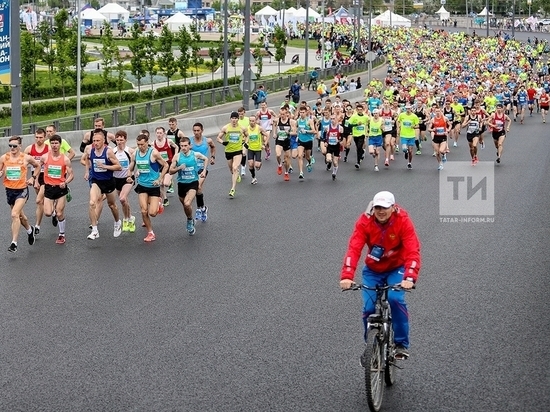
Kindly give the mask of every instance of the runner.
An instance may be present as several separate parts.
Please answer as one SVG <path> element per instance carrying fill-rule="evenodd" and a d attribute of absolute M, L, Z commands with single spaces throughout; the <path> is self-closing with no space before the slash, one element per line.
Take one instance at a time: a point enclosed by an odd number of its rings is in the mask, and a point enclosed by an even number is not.
<path fill-rule="evenodd" d="M 128 147 L 127 142 L 127 134 L 124 130 L 120 130 L 115 133 L 116 146 L 114 150 L 114 153 L 120 164 L 122 169 L 113 172 L 117 194 L 122 207 L 123 216 L 122 225 L 122 232 L 135 232 L 135 216 L 132 217 L 130 203 L 128 199 L 129 194 L 135 182 L 127 177 L 131 177 L 131 173 L 129 168 L 132 157 L 136 149 Z"/>
<path fill-rule="evenodd" d="M 461 127 L 467 127 L 467 132 L 466 136 L 469 144 L 469 149 L 472 161 L 472 165 L 476 165 L 478 162 L 477 151 L 477 147 L 481 130 L 482 124 L 482 120 L 481 116 L 478 111 L 478 108 L 474 106 L 469 112 L 464 121 Z"/>
<path fill-rule="evenodd" d="M 195 224 L 192 214 L 192 204 L 198 189 L 199 183 L 199 175 L 198 170 L 201 169 L 200 177 L 203 178 L 207 175 L 204 166 L 208 160 L 208 157 L 199 152 L 195 152 L 191 150 L 191 143 L 189 138 L 183 137 L 180 142 L 180 152 L 175 155 L 169 170 L 170 174 L 177 174 L 178 192 L 178 196 L 183 208 L 187 219 L 187 223 L 186 227 L 189 235 L 193 235 L 196 233 Z M 198 162 L 199 158 L 202 162 L 202 169 Z"/>
<path fill-rule="evenodd" d="M 491 115 L 488 120 L 488 125 L 491 127 L 493 140 L 495 147 L 497 151 L 497 155 L 496 162 L 501 164 L 501 160 L 503 149 L 503 144 L 506 137 L 506 133 L 509 132 L 510 128 L 512 122 L 509 116 L 504 113 L 504 108 L 503 104 L 497 104 L 496 112 Z"/>
<path fill-rule="evenodd" d="M 296 121 L 290 118 L 290 112 L 287 104 L 280 109 L 279 117 L 276 120 L 275 137 L 276 143 L 275 150 L 276 148 L 277 170 L 277 174 L 279 175 L 283 174 L 283 168 L 281 156 L 283 156 L 285 170 L 284 173 L 284 180 L 289 182 L 290 178 L 289 176 L 290 162 L 290 152 L 291 146 L 290 139 L 291 135 L 296 135 L 297 131 Z"/>
<path fill-rule="evenodd" d="M 173 157 L 178 152 L 179 148 L 174 142 L 167 138 L 164 127 L 160 126 L 155 129 L 155 135 L 156 137 L 153 143 L 153 147 L 159 152 L 162 157 L 168 164 L 169 167 Z M 169 200 L 167 196 L 167 190 L 172 184 L 172 177 L 170 174 L 166 173 L 160 187 L 161 193 L 161 198 L 163 199 L 161 209 L 158 213 L 163 213 L 163 208 L 169 205 Z"/>
<path fill-rule="evenodd" d="M 72 161 L 75 156 L 76 156 L 76 152 L 74 151 L 70 145 L 66 140 L 62 138 L 60 149 L 60 153 L 64 154 Z M 51 124 L 46 127 L 45 131 L 46 133 L 46 137 L 45 144 L 49 146 L 49 138 L 57 133 L 57 129 L 56 129 L 55 125 Z"/>
<path fill-rule="evenodd" d="M 90 221 L 92 227 L 91 232 L 87 238 L 93 240 L 99 238 L 98 224 L 99 214 L 104 199 L 106 199 L 114 219 L 114 226 L 113 237 L 119 237 L 122 230 L 122 223 L 119 218 L 119 212 L 116 203 L 114 171 L 121 170 L 121 166 L 112 149 L 105 144 L 105 136 L 102 130 L 96 130 L 92 137 L 92 144 L 86 147 L 82 159 L 87 164 L 84 179 L 91 182 L 90 193 L 89 211 Z"/>
<path fill-rule="evenodd" d="M 446 153 L 448 142 L 448 133 L 453 130 L 453 121 L 442 114 L 441 109 L 437 108 L 435 112 L 435 117 L 429 121 L 427 129 L 432 135 L 432 145 L 438 164 L 438 170 L 442 170 L 444 168 L 443 164 L 447 161 Z"/>
<path fill-rule="evenodd" d="M 266 152 L 265 160 L 269 160 L 271 154 L 269 136 L 270 138 L 273 127 L 273 120 L 277 117 L 274 111 L 268 108 L 266 101 L 260 103 L 260 108 L 256 115 L 256 117 L 259 123 L 260 127 L 264 129 L 268 133 L 268 138 L 265 144 L 265 154 Z"/>
<path fill-rule="evenodd" d="M 368 117 L 364 112 L 364 106 L 360 103 L 356 103 L 356 111 L 349 120 L 349 124 L 352 128 L 352 135 L 356 146 L 357 156 L 357 161 L 355 165 L 356 170 L 360 168 L 360 164 L 364 158 L 365 138 L 366 131 L 368 122 Z"/>
<path fill-rule="evenodd" d="M 239 171 L 242 157 L 243 142 L 247 135 L 247 130 L 238 125 L 239 116 L 238 112 L 232 112 L 230 116 L 230 123 L 224 126 L 219 133 L 217 137 L 217 141 L 225 146 L 225 155 L 231 175 L 231 180 L 232 184 L 229 193 L 229 198 L 234 198 L 236 189 L 237 182 L 240 182 L 241 178 Z"/>
<path fill-rule="evenodd" d="M 307 108 L 301 107 L 299 111 L 299 117 L 296 123 L 297 128 L 298 154 L 299 177 L 300 181 L 304 179 L 303 168 L 303 163 L 304 155 L 308 163 L 306 171 L 311 172 L 312 168 L 311 155 L 313 147 L 313 141 L 314 137 L 317 133 L 313 119 L 308 117 Z"/>
<path fill-rule="evenodd" d="M 7 202 L 11 210 L 11 223 L 12 241 L 8 249 L 9 252 L 16 253 L 19 244 L 17 244 L 19 231 L 21 226 L 25 227 L 28 237 L 28 244 L 33 245 L 35 241 L 34 229 L 29 223 L 23 209 L 29 197 L 28 185 L 32 185 L 34 181 L 33 177 L 27 178 L 27 170 L 29 164 L 36 168 L 40 169 L 40 164 L 31 156 L 20 151 L 22 139 L 18 136 L 13 136 L 9 138 L 9 145 L 10 151 L 0 157 L 0 177 L 4 177 L 3 181 L 6 189 Z"/>
<path fill-rule="evenodd" d="M 261 155 L 266 143 L 269 139 L 268 133 L 261 126 L 256 123 L 257 121 L 256 116 L 249 116 L 248 137 L 245 143 L 245 147 L 247 148 L 247 157 L 249 170 L 252 178 L 251 184 L 257 184 L 256 172 L 260 170 L 262 163 Z"/>
<path fill-rule="evenodd" d="M 243 106 L 238 109 L 239 120 L 238 121 L 238 125 L 246 130 L 248 129 L 250 123 L 248 117 L 246 117 L 246 110 Z M 242 154 L 240 166 L 240 175 L 242 179 L 246 174 L 247 148 L 243 146 L 242 150 Z M 244 138 L 243 141 L 244 143 Z"/>
<path fill-rule="evenodd" d="M 408 160 L 407 169 L 412 170 L 412 155 L 415 144 L 416 132 L 419 128 L 419 119 L 412 111 L 412 106 L 409 104 L 405 104 L 405 112 L 400 113 L 397 119 L 397 134 L 401 142 L 405 159 Z"/>
<path fill-rule="evenodd" d="M 111 142 L 115 142 L 115 135 L 112 133 L 105 130 L 105 123 L 103 118 L 96 118 L 94 121 L 94 129 L 85 133 L 82 142 L 80 146 L 80 151 L 84 154 L 86 147 L 92 143 L 93 136 L 96 130 L 100 130 L 104 136 L 104 141 L 107 146 Z"/>
<path fill-rule="evenodd" d="M 374 158 L 374 171 L 377 172 L 379 171 L 379 166 L 380 150 L 383 145 L 382 131 L 383 127 L 384 120 L 380 117 L 380 113 L 379 109 L 374 109 L 372 112 L 372 116 L 369 121 L 368 128 L 369 132 L 368 145 L 369 154 Z"/>
<path fill-rule="evenodd" d="M 65 214 L 66 196 L 68 192 L 68 184 L 73 180 L 74 176 L 70 159 L 65 155 L 61 153 L 62 138 L 58 135 L 54 135 L 49 137 L 50 145 L 50 150 L 41 156 L 40 161 L 42 173 L 38 168 L 34 173 L 34 183 L 35 189 L 44 190 L 44 214 L 49 217 L 53 214 L 54 208 L 57 217 L 59 234 L 56 243 L 59 244 L 64 244 L 66 240 L 65 233 L 66 223 Z M 43 186 L 38 176 L 43 175 Z"/>
<path fill-rule="evenodd" d="M 136 169 L 134 175 L 137 184 L 135 190 L 138 195 L 139 204 L 143 222 L 148 234 L 144 239 L 145 242 L 151 242 L 156 240 L 150 217 L 155 217 L 160 211 L 161 207 L 161 196 L 160 187 L 168 170 L 168 164 L 163 158 L 159 152 L 148 144 L 148 137 L 144 134 L 140 134 L 137 138 L 137 149 L 133 154 L 131 163 L 129 168 L 132 173 Z M 133 180 L 129 175 L 127 181 Z"/>
<path fill-rule="evenodd" d="M 325 138 L 322 144 L 322 151 L 325 156 L 328 171 L 332 165 L 332 181 L 336 180 L 341 147 L 341 141 L 343 140 L 344 128 L 339 122 L 335 114 L 331 114 L 331 122 L 327 127 L 325 134 Z"/>
<path fill-rule="evenodd" d="M 34 235 L 38 236 L 40 232 L 40 227 L 44 212 L 44 173 L 43 166 L 42 166 L 37 178 L 38 186 L 34 185 L 36 194 L 36 218 L 34 228 Z M 45 144 L 46 134 L 45 129 L 40 128 L 35 131 L 35 142 L 25 148 L 24 153 L 33 157 L 39 163 L 42 155 L 48 152 L 49 146 Z M 34 167 L 31 167 L 31 173 L 34 173 Z"/>
<path fill-rule="evenodd" d="M 208 216 L 208 208 L 204 202 L 204 196 L 203 189 L 206 178 L 208 175 L 208 164 L 213 165 L 215 164 L 215 160 L 216 146 L 211 138 L 203 137 L 203 132 L 204 128 L 202 124 L 198 122 L 193 125 L 193 134 L 194 136 L 191 142 L 191 150 L 198 152 L 206 156 L 210 152 L 210 162 L 204 162 L 200 159 L 198 159 L 198 172 L 199 176 L 197 194 L 195 195 L 197 207 L 195 214 L 195 219 L 198 220 L 206 221 Z M 202 173 L 204 170 L 204 177 L 199 177 Z"/>

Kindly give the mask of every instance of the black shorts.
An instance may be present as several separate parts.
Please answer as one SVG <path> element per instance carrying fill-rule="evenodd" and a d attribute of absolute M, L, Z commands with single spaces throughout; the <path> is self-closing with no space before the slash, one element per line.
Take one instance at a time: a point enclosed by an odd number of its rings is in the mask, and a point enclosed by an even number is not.
<path fill-rule="evenodd" d="M 115 189 L 116 186 L 114 176 L 113 178 L 106 180 L 100 180 L 93 178 L 92 178 L 91 182 L 92 184 L 96 184 L 99 188 L 101 193 L 103 194 L 107 194 L 112 193 Z"/>
<path fill-rule="evenodd" d="M 52 200 L 55 200 L 67 195 L 68 191 L 67 185 L 65 188 L 62 188 L 58 185 L 51 185 L 45 184 L 45 188 L 44 193 L 45 198 Z"/>
<path fill-rule="evenodd" d="M 432 142 L 436 144 L 440 144 L 447 141 L 447 136 L 434 136 L 432 140 Z"/>
<path fill-rule="evenodd" d="M 301 142 L 303 141 L 298 140 L 298 145 L 304 147 L 304 150 L 312 150 L 313 146 L 313 141 Z"/>
<path fill-rule="evenodd" d="M 14 206 L 16 200 L 21 198 L 25 199 L 25 203 L 27 201 L 29 197 L 29 193 L 28 188 L 20 189 L 14 189 L 6 188 L 7 203 L 11 206 Z"/>
<path fill-rule="evenodd" d="M 150 197 L 160 197 L 160 187 L 148 187 L 142 186 L 138 184 L 135 189 L 135 192 L 139 194 L 145 193 Z"/>
<path fill-rule="evenodd" d="M 501 130 L 499 131 L 494 131 L 492 132 L 492 136 L 495 141 L 498 141 L 500 137 L 505 136 L 505 130 Z"/>
<path fill-rule="evenodd" d="M 327 145 L 326 150 L 327 148 L 327 154 L 330 154 L 336 157 L 339 157 L 340 155 L 341 145 L 339 144 L 335 144 L 337 145 Z"/>
<path fill-rule="evenodd" d="M 426 131 L 427 129 L 427 125 L 423 123 L 422 122 L 419 126 L 419 131 Z"/>
<path fill-rule="evenodd" d="M 124 185 L 128 184 L 133 185 L 134 183 L 133 178 L 132 181 L 133 182 L 129 183 L 127 182 L 127 178 L 116 178 L 115 176 L 115 187 L 117 191 L 121 191 Z"/>
<path fill-rule="evenodd" d="M 285 140 L 276 140 L 276 146 L 281 146 L 283 149 L 283 151 L 287 151 L 290 150 L 290 138 L 286 138 Z"/>
<path fill-rule="evenodd" d="M 230 152 L 225 152 L 226 161 L 227 160 L 232 160 L 235 156 L 240 155 L 242 155 L 242 150 L 238 150 L 240 151 Z"/>
<path fill-rule="evenodd" d="M 452 129 L 457 128 L 455 127 L 459 125 L 462 123 L 458 121 L 454 121 L 453 123 L 452 121 Z"/>
<path fill-rule="evenodd" d="M 261 156 L 262 152 L 261 150 L 258 151 L 249 149 L 247 155 L 247 160 L 252 160 L 256 162 L 261 162 L 262 160 Z"/>
<path fill-rule="evenodd" d="M 467 133 L 466 136 L 468 142 L 472 142 L 475 137 L 478 137 L 479 139 L 480 133 L 476 133 L 472 134 L 471 133 Z"/>
<path fill-rule="evenodd" d="M 199 186 L 199 184 L 198 179 L 194 181 L 188 183 L 184 183 L 178 182 L 178 196 L 181 198 L 185 198 L 185 197 L 190 190 L 194 190 L 197 191 Z"/>
<path fill-rule="evenodd" d="M 541 105 L 540 108 L 542 110 L 548 111 L 550 108 L 550 106 L 546 105 Z"/>
<path fill-rule="evenodd" d="M 198 170 L 199 179 L 200 178 L 200 174 L 202 174 L 204 170 L 205 169 L 202 169 Z M 208 175 L 208 172 L 210 171 L 206 170 L 205 173 L 205 177 L 204 177 L 205 179 Z"/>
<path fill-rule="evenodd" d="M 45 184 L 44 181 L 44 172 L 41 172 L 38 176 L 38 182 L 40 186 L 43 186 Z"/>

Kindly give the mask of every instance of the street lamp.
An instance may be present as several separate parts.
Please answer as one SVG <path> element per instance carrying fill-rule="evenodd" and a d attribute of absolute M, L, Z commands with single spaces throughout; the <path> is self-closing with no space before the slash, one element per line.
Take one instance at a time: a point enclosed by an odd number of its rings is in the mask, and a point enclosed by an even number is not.
<path fill-rule="evenodd" d="M 531 17 L 531 8 L 532 0 L 527 0 L 528 8 L 529 12 L 528 10 L 529 16 L 527 17 Z"/>

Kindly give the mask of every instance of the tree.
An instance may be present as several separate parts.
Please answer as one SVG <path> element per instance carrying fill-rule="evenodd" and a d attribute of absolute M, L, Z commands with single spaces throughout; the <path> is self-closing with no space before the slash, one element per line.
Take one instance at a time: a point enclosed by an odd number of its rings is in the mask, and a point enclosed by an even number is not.
<path fill-rule="evenodd" d="M 48 73 L 50 84 L 52 81 L 52 76 L 54 68 L 55 60 L 55 50 L 53 46 L 53 38 L 52 29 L 49 22 L 43 19 L 38 26 L 39 42 L 42 48 L 43 52 L 41 57 L 44 62 L 48 68 Z"/>
<path fill-rule="evenodd" d="M 198 83 L 198 66 L 204 63 L 204 59 L 200 55 L 200 49 L 201 51 L 200 43 L 201 39 L 196 27 L 193 24 L 191 27 L 191 46 L 192 56 L 191 60 L 195 69 L 196 80 Z"/>
<path fill-rule="evenodd" d="M 262 50 L 258 44 L 255 49 L 253 51 L 253 56 L 256 62 L 257 72 L 257 76 L 260 77 L 263 69 L 263 59 Z"/>
<path fill-rule="evenodd" d="M 122 93 L 124 86 L 126 80 L 124 66 L 124 60 L 120 50 L 117 50 L 115 57 L 116 66 L 117 74 L 116 81 L 117 89 L 119 93 L 119 105 L 122 105 Z"/>
<path fill-rule="evenodd" d="M 286 54 L 286 34 L 283 28 L 277 25 L 274 30 L 274 37 L 275 55 L 275 59 L 278 63 L 278 72 L 280 75 L 280 67 L 281 61 L 284 61 Z"/>
<path fill-rule="evenodd" d="M 32 34 L 27 31 L 22 31 L 21 36 L 20 51 L 21 49 L 21 82 L 23 98 L 27 97 L 29 104 L 29 114 L 32 122 L 32 107 L 31 103 L 33 92 L 40 83 L 36 80 L 35 73 L 37 63 L 42 53 L 42 48 L 39 42 L 38 44 Z"/>
<path fill-rule="evenodd" d="M 210 60 L 206 62 L 207 67 L 209 67 L 211 71 L 212 79 L 213 82 L 214 78 L 214 74 L 220 65 L 221 61 L 220 57 L 222 54 L 221 43 L 218 43 L 217 46 L 213 46 L 209 47 L 208 52 L 208 54 L 210 58 Z"/>
<path fill-rule="evenodd" d="M 187 93 L 187 84 L 186 80 L 188 76 L 191 62 L 190 53 L 190 45 L 192 42 L 191 35 L 185 26 L 183 24 L 176 36 L 176 41 L 179 47 L 180 55 L 176 63 L 179 71 L 184 80 L 185 88 Z"/>
<path fill-rule="evenodd" d="M 214 0 L 211 4 L 211 8 L 219 12 L 222 10 L 222 1 L 220 0 Z"/>
<path fill-rule="evenodd" d="M 104 21 L 103 28 L 103 34 L 100 39 L 101 49 L 96 49 L 102 54 L 102 79 L 104 88 L 105 104 L 107 107 L 108 103 L 108 96 L 109 86 L 111 81 L 113 68 L 116 57 L 119 53 L 118 47 L 116 45 L 113 38 L 113 33 L 110 24 Z"/>
<path fill-rule="evenodd" d="M 132 57 L 130 62 L 131 68 L 131 74 L 136 77 L 137 81 L 138 88 L 138 92 L 141 92 L 141 79 L 146 76 L 145 57 L 143 44 L 145 39 L 141 35 L 141 31 L 138 23 L 136 21 L 131 29 L 131 39 L 128 45 L 129 49 L 132 53 Z"/>
<path fill-rule="evenodd" d="M 172 50 L 175 39 L 174 35 L 169 29 L 167 25 L 163 25 L 163 26 L 159 40 L 159 45 L 157 50 L 159 54 L 158 60 L 159 70 L 164 73 L 166 77 L 168 86 L 170 85 L 170 80 L 177 71 L 178 70 L 177 63 Z"/>
<path fill-rule="evenodd" d="M 76 84 L 77 71 L 78 57 L 78 32 L 77 25 L 73 25 L 69 31 L 69 37 L 68 41 L 70 66 L 75 68 L 75 70 L 70 70 L 69 73 L 73 79 Z M 90 61 L 90 57 L 86 51 L 87 47 L 86 43 L 81 42 L 80 47 L 80 74 L 81 80 L 85 77 L 85 73 L 84 69 L 89 62 Z"/>
<path fill-rule="evenodd" d="M 236 37 L 234 33 L 232 33 L 229 40 L 228 51 L 229 62 L 230 64 L 234 69 L 234 77 L 236 77 L 236 72 L 237 50 L 237 46 L 238 44 L 235 39 Z M 220 44 L 222 44 L 223 40 L 223 35 L 220 39 Z M 241 52 L 241 56 L 243 53 L 245 52 Z M 225 65 L 228 62 L 224 62 Z"/>
<path fill-rule="evenodd" d="M 143 38 L 144 39 L 143 44 L 144 49 L 143 53 L 145 61 L 145 65 L 146 71 L 150 78 L 151 88 L 152 94 L 154 94 L 154 77 L 158 72 L 156 58 L 157 55 L 156 40 L 154 33 L 151 29 Z"/>
<path fill-rule="evenodd" d="M 69 15 L 66 9 L 61 9 L 54 17 L 54 21 L 56 28 L 55 37 L 56 48 L 55 63 L 58 75 L 61 81 L 63 104 L 64 111 L 66 114 L 66 89 L 67 83 L 70 78 L 70 66 L 71 62 L 69 40 L 70 33 L 67 27 L 67 23 Z"/>

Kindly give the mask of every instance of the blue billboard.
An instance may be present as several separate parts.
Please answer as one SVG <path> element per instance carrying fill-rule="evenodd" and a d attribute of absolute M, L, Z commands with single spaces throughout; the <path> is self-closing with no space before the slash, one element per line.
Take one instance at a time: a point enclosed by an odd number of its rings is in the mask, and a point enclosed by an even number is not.
<path fill-rule="evenodd" d="M 8 85 L 11 84 L 10 69 L 10 0 L 0 0 L 0 84 Z"/>

